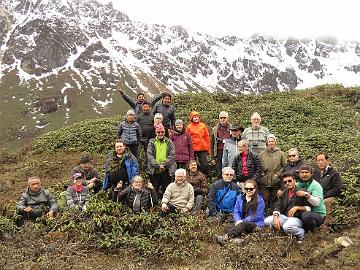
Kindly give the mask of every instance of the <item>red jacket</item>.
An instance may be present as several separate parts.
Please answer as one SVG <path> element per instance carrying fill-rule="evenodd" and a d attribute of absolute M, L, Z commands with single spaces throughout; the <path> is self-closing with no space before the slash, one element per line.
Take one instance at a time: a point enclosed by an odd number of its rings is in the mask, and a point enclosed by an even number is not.
<path fill-rule="evenodd" d="M 195 115 L 199 115 L 199 113 L 194 111 L 190 113 L 190 123 L 187 127 L 186 132 L 189 133 L 192 139 L 193 149 L 195 151 L 207 151 L 210 155 L 210 140 L 209 133 L 207 127 L 204 123 L 200 122 L 195 123 L 192 120 Z"/>

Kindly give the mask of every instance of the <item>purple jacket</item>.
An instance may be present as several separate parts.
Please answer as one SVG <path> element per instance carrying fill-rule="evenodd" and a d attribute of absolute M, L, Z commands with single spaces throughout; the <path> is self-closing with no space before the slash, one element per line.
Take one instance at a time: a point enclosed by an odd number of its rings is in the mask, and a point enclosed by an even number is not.
<path fill-rule="evenodd" d="M 170 135 L 170 139 L 173 143 L 175 147 L 175 152 L 176 162 L 185 163 L 189 162 L 190 160 L 194 160 L 194 152 L 193 152 L 191 136 L 184 130 L 180 133 L 174 132 Z"/>

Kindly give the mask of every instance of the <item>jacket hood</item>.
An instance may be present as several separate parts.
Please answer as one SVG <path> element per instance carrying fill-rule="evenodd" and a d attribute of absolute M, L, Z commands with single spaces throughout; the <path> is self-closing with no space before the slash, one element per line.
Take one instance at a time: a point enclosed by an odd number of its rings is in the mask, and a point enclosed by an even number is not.
<path fill-rule="evenodd" d="M 195 111 L 191 111 L 193 112 L 190 112 L 190 122 L 192 122 L 193 117 L 197 115 L 200 117 L 200 116 L 199 112 Z"/>

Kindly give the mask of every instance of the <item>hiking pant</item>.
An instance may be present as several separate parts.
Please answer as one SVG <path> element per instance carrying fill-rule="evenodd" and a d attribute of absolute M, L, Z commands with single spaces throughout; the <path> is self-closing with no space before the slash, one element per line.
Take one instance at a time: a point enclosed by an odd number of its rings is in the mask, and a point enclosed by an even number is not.
<path fill-rule="evenodd" d="M 240 222 L 240 223 L 230 228 L 227 233 L 229 237 L 233 238 L 239 236 L 243 233 L 251 233 L 256 227 L 257 226 L 256 223 L 252 222 Z"/>
<path fill-rule="evenodd" d="M 196 195 L 194 200 L 194 204 L 192 210 L 190 211 L 195 212 L 201 209 L 203 200 L 203 195 Z"/>
<path fill-rule="evenodd" d="M 171 182 L 171 177 L 169 174 L 168 170 L 165 170 L 165 171 L 158 173 L 154 173 L 150 178 L 150 180 L 156 191 L 158 195 L 159 200 L 161 200 L 162 196 L 165 192 L 166 188 Z M 160 185 L 161 187 L 161 193 L 160 190 Z"/>
<path fill-rule="evenodd" d="M 131 152 L 136 158 L 138 161 L 139 159 L 139 144 L 131 144 L 127 145 L 127 146 Z"/>
<path fill-rule="evenodd" d="M 303 223 L 300 218 L 294 217 L 288 217 L 282 214 L 280 214 L 279 219 L 280 217 L 280 221 L 281 227 L 282 227 L 284 232 L 288 234 L 294 235 L 298 238 L 302 238 L 305 234 L 305 230 L 301 227 L 303 227 Z M 265 225 L 272 227 L 274 226 L 273 220 L 275 216 L 267 216 L 264 221 Z"/>
<path fill-rule="evenodd" d="M 208 176 L 209 174 L 209 166 L 207 158 L 207 151 L 194 151 L 195 158 L 196 157 L 197 157 L 200 164 L 199 169 L 204 175 Z"/>
<path fill-rule="evenodd" d="M 301 216 L 301 220 L 302 220 L 304 224 L 304 228 L 306 232 L 311 231 L 313 231 L 318 227 L 323 224 L 324 219 L 320 214 L 313 212 L 305 211 L 307 212 L 303 212 Z"/>

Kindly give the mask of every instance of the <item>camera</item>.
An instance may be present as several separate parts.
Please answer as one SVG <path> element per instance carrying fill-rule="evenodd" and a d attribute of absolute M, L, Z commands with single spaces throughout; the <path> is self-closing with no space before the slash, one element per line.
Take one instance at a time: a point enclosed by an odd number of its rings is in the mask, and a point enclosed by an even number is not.
<path fill-rule="evenodd" d="M 258 146 L 258 142 L 257 141 L 253 141 L 252 144 L 253 147 L 257 147 Z"/>

